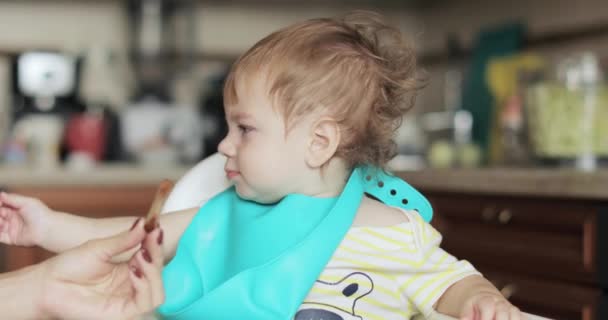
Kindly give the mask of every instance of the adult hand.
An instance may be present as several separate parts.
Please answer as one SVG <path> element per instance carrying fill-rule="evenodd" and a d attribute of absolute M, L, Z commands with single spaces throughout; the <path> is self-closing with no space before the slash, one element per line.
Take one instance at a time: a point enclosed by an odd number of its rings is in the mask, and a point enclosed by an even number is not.
<path fill-rule="evenodd" d="M 159 227 L 147 234 L 144 230 L 143 219 L 139 219 L 131 230 L 110 238 L 94 240 L 52 258 L 42 263 L 42 284 L 40 310 L 44 317 L 79 320 L 86 319 L 133 319 L 153 310 L 163 302 L 164 296 L 161 275 L 163 264 L 162 244 L 163 233 Z M 136 247 L 141 243 L 141 247 L 128 262 L 115 264 L 111 261 L 113 257 Z"/>

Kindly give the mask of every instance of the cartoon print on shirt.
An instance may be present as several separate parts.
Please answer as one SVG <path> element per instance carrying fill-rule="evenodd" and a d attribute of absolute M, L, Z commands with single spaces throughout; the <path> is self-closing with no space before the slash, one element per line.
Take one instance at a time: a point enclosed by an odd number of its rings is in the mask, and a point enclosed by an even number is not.
<path fill-rule="evenodd" d="M 364 273 L 360 272 L 355 272 L 348 275 L 337 282 L 333 283 L 317 280 L 314 285 L 321 290 L 329 292 L 335 292 L 336 294 L 331 296 L 340 297 L 330 305 L 325 302 L 307 301 L 303 302 L 299 310 L 295 315 L 294 320 L 363 320 L 363 317 L 356 314 L 356 304 L 359 299 L 371 293 L 374 287 L 372 279 Z"/>

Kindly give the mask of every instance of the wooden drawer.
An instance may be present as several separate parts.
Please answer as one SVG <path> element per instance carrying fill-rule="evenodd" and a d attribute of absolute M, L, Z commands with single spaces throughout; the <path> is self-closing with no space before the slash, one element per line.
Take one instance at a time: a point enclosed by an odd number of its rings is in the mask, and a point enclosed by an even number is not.
<path fill-rule="evenodd" d="M 443 247 L 449 252 L 460 258 L 469 260 L 475 265 L 491 266 L 494 270 L 506 270 L 547 277 L 592 284 L 597 284 L 601 277 L 599 255 L 603 245 L 598 245 L 599 237 L 605 238 L 605 235 L 599 236 L 601 204 L 551 199 L 540 199 L 519 197 L 515 199 L 504 196 L 426 193 L 435 211 L 434 224 L 444 236 Z M 605 220 L 605 214 L 601 220 Z"/>
<path fill-rule="evenodd" d="M 487 224 L 504 225 L 534 229 L 541 228 L 545 231 L 550 231 L 572 233 L 581 233 L 584 227 L 597 212 L 597 206 L 577 202 L 554 200 L 545 200 L 522 198 L 513 198 L 493 196 L 485 196 L 475 195 L 474 198 L 464 196 L 441 194 L 432 194 L 430 198 L 434 208 L 445 218 L 454 218 L 462 222 L 475 222 Z"/>
<path fill-rule="evenodd" d="M 144 185 L 140 186 L 109 186 L 97 187 L 93 186 L 73 187 L 11 187 L 8 191 L 32 197 L 38 198 L 51 208 L 55 210 L 77 214 L 90 217 L 121 216 L 130 215 L 141 215 L 145 213 L 149 207 L 156 191 L 156 185 Z"/>
<path fill-rule="evenodd" d="M 606 308 L 607 298 L 600 289 L 581 286 L 560 282 L 543 280 L 521 276 L 481 270 L 488 279 L 515 305 L 524 311 L 553 319 L 568 320 L 594 320 L 607 319 Z"/>

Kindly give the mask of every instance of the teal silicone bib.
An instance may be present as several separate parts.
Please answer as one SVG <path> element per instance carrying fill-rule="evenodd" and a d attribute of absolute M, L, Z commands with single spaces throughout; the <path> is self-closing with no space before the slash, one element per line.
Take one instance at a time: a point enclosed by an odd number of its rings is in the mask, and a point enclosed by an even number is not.
<path fill-rule="evenodd" d="M 166 301 L 157 311 L 167 319 L 222 319 L 283 320 L 292 318 L 309 291 L 349 229 L 365 192 L 388 204 L 418 210 L 428 221 L 432 215 L 431 207 L 424 197 L 401 179 L 378 170 L 359 168 L 353 171 L 341 195 L 336 198 L 318 198 L 297 194 L 288 195 L 276 204 L 266 205 L 244 200 L 238 197 L 233 186 L 212 199 L 201 208 L 188 227 L 179 242 L 176 255 L 163 271 L 163 281 L 166 293 Z"/>

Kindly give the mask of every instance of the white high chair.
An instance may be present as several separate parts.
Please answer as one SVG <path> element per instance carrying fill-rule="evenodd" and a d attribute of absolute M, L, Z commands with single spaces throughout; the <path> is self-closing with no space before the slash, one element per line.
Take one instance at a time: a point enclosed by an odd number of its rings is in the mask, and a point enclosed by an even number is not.
<path fill-rule="evenodd" d="M 181 177 L 175 184 L 161 211 L 161 214 L 194 207 L 199 206 L 214 196 L 227 189 L 232 183 L 225 177 L 224 167 L 226 159 L 223 155 L 216 153 L 198 163 Z"/>
<path fill-rule="evenodd" d="M 172 191 L 164 205 L 161 211 L 162 214 L 179 210 L 200 206 L 213 197 L 229 187 L 232 183 L 225 177 L 224 167 L 226 159 L 223 155 L 216 153 L 204 159 L 192 168 L 177 181 Z M 437 313 L 428 320 L 455 320 L 457 319 L 441 314 Z M 533 315 L 526 314 L 528 320 L 550 320 L 550 319 Z M 425 318 L 417 317 L 414 320 L 422 320 Z"/>

